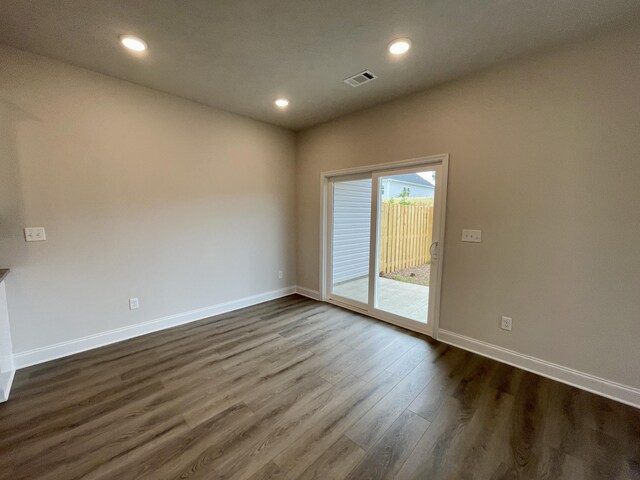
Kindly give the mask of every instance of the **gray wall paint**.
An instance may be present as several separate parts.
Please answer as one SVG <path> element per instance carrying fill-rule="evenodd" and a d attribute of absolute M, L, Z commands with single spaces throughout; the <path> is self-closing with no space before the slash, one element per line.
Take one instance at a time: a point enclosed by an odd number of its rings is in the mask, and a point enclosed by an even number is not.
<path fill-rule="evenodd" d="M 371 208 L 372 192 L 372 182 L 370 178 L 361 180 L 341 181 L 334 182 L 334 193 L 333 204 L 334 210 L 332 243 L 333 247 L 332 272 L 333 284 L 368 275 L 369 265 Z"/>
<path fill-rule="evenodd" d="M 298 285 L 313 289 L 319 288 L 319 171 L 448 152 L 451 159 L 441 327 L 636 387 L 640 386 L 638 366 L 640 255 L 638 244 L 640 192 L 640 94 L 638 90 L 640 28 L 633 28 L 498 68 L 314 128 L 299 135 L 297 170 L 294 163 L 295 143 L 291 133 L 137 86 L 0 46 L 0 266 L 13 268 L 7 285 L 15 350 L 20 352 L 270 290 L 295 283 L 295 207 L 298 213 Z M 48 242 L 24 244 L 21 229 L 26 225 L 47 227 Z M 483 228 L 483 244 L 462 244 L 459 239 L 461 228 Z M 514 316 L 514 330 L 509 334 L 498 329 L 499 314 Z M 126 301 L 131 295 L 140 297 L 141 309 L 130 313 Z M 283 269 L 286 277 L 278 282 L 276 270 Z M 293 184 L 299 198 L 294 208 Z"/>
<path fill-rule="evenodd" d="M 295 283 L 295 207 L 294 202 L 295 136 L 291 132 L 47 59 L 0 46 L 0 264 L 13 270 L 6 283 L 15 353 L 20 352 L 277 289 Z M 47 242 L 25 244 L 22 232 L 23 226 L 45 226 Z M 140 310 L 128 311 L 128 298 L 140 297 Z M 284 279 L 278 280 L 278 270 L 284 270 Z"/>
<path fill-rule="evenodd" d="M 298 150 L 298 245 L 298 284 L 309 289 L 319 289 L 319 176 L 322 171 L 419 157 L 424 155 L 450 153 L 450 160 L 441 321 L 442 328 L 635 387 L 640 387 L 640 320 L 640 251 L 638 240 L 640 227 L 640 63 L 638 55 L 640 27 L 634 27 L 504 66 L 327 123 L 299 134 Z M 483 242 L 479 245 L 460 242 L 462 228 L 483 229 Z M 499 315 L 513 316 L 513 332 L 499 330 Z"/>

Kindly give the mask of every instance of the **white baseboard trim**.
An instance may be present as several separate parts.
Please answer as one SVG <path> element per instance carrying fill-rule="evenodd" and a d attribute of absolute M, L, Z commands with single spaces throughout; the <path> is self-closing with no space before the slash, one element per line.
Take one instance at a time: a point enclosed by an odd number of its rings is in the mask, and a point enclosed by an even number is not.
<path fill-rule="evenodd" d="M 575 370 L 498 346 L 439 328 L 437 340 L 534 373 L 620 402 L 640 409 L 640 389 L 628 386 Z"/>
<path fill-rule="evenodd" d="M 280 289 L 215 305 L 168 316 L 157 319 L 48 346 L 14 354 L 13 358 L 16 369 L 20 369 L 133 338 L 150 333 L 218 315 L 297 293 L 315 300 L 320 300 L 320 292 L 298 286 L 291 286 Z M 640 389 L 628 386 L 572 369 L 446 330 L 438 329 L 437 340 L 493 359 L 558 381 L 635 407 L 640 409 Z M 7 401 L 14 376 L 15 370 L 0 373 L 0 403 Z"/>
<path fill-rule="evenodd" d="M 150 333 L 218 315 L 290 295 L 296 292 L 295 285 L 284 288 L 247 297 L 236 300 L 173 315 L 88 336 L 48 346 L 13 354 L 14 362 L 16 370 L 85 351 L 97 348 Z"/>
<path fill-rule="evenodd" d="M 8 400 L 15 373 L 15 370 L 10 370 L 5 372 L 0 372 L 0 404 Z"/>
<path fill-rule="evenodd" d="M 321 299 L 321 296 L 319 291 L 306 288 L 305 287 L 297 286 L 296 289 L 296 293 L 318 301 L 322 300 Z"/>

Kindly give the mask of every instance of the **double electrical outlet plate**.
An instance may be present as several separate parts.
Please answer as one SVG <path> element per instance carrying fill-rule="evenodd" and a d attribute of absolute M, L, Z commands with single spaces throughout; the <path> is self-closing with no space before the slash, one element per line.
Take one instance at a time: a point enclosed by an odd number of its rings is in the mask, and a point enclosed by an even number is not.
<path fill-rule="evenodd" d="M 25 227 L 24 230 L 25 241 L 29 242 L 46 241 L 46 233 L 44 227 Z"/>

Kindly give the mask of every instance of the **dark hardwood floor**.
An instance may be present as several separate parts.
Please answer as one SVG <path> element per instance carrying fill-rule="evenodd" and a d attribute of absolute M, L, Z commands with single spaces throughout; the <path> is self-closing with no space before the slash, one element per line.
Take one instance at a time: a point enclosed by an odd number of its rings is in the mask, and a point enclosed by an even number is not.
<path fill-rule="evenodd" d="M 640 411 L 591 394 L 401 330 L 363 316 L 297 296 L 292 296 L 19 371 L 9 403 L 0 404 L 0 479 L 252 479 L 539 479 L 640 479 Z"/>

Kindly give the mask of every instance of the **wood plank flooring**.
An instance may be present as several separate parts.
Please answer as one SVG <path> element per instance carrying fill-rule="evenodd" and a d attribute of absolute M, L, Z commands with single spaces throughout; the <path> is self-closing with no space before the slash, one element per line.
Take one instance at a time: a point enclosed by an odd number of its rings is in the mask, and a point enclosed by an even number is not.
<path fill-rule="evenodd" d="M 640 479 L 640 411 L 588 393 L 413 334 L 345 310 L 298 296 L 292 296 L 19 371 L 9 403 L 0 404 L 0 479 L 248 479 L 252 480 L 341 479 Z"/>

